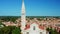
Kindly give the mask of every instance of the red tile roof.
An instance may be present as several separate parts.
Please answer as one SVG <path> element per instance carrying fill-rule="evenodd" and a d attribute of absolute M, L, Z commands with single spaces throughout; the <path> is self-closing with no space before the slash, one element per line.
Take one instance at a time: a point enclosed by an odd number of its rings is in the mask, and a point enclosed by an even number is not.
<path fill-rule="evenodd" d="M 40 29 L 44 30 L 44 26 L 39 26 L 39 30 Z"/>
<path fill-rule="evenodd" d="M 25 28 L 25 30 L 29 29 L 30 27 L 31 26 L 27 24 Z"/>

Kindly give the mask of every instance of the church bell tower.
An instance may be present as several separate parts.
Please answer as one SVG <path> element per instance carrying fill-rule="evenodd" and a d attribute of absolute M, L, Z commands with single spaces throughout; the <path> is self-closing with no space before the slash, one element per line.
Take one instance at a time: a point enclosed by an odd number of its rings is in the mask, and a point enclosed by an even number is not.
<path fill-rule="evenodd" d="M 22 32 L 21 30 L 22 34 L 24 34 L 24 31 L 26 23 L 26 16 L 25 12 L 26 14 L 25 9 L 24 0 L 22 0 L 22 4 L 21 15 L 21 28 Z"/>

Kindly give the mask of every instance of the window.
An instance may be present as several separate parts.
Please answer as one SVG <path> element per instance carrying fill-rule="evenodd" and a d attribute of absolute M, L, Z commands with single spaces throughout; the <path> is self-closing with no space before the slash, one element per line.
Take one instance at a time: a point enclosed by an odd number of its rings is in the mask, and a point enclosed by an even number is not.
<path fill-rule="evenodd" d="M 35 30 L 35 26 L 33 26 L 33 30 Z"/>
<path fill-rule="evenodd" d="M 42 32 L 39 33 L 42 34 Z"/>
<path fill-rule="evenodd" d="M 29 34 L 29 32 L 26 33 Z"/>

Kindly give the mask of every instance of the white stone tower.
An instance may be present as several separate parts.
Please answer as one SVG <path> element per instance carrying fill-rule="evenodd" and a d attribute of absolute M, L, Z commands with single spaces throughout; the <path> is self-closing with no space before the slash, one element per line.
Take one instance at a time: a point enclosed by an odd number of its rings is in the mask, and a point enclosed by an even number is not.
<path fill-rule="evenodd" d="M 25 13 L 25 9 L 24 0 L 22 0 L 22 6 L 21 17 L 21 28 L 22 32 L 21 30 L 22 34 L 24 34 L 24 31 L 26 23 L 26 18 L 24 17 L 26 17 Z"/>

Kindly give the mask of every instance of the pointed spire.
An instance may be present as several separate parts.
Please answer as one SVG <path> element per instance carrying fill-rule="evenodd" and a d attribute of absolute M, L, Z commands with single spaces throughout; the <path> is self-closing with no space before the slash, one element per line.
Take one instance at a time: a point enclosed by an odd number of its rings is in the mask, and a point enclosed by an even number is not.
<path fill-rule="evenodd" d="M 24 1 L 25 0 L 22 0 L 22 4 Z"/>
<path fill-rule="evenodd" d="M 26 11 L 25 10 L 24 0 L 22 0 L 22 11 Z"/>
<path fill-rule="evenodd" d="M 22 0 L 23 2 L 25 1 L 23 0 Z"/>
<path fill-rule="evenodd" d="M 25 9 L 24 0 L 22 0 L 22 6 L 21 17 L 21 29 L 24 30 L 26 21 L 24 20 L 26 20 L 25 16 L 26 17 L 25 13 Z"/>

